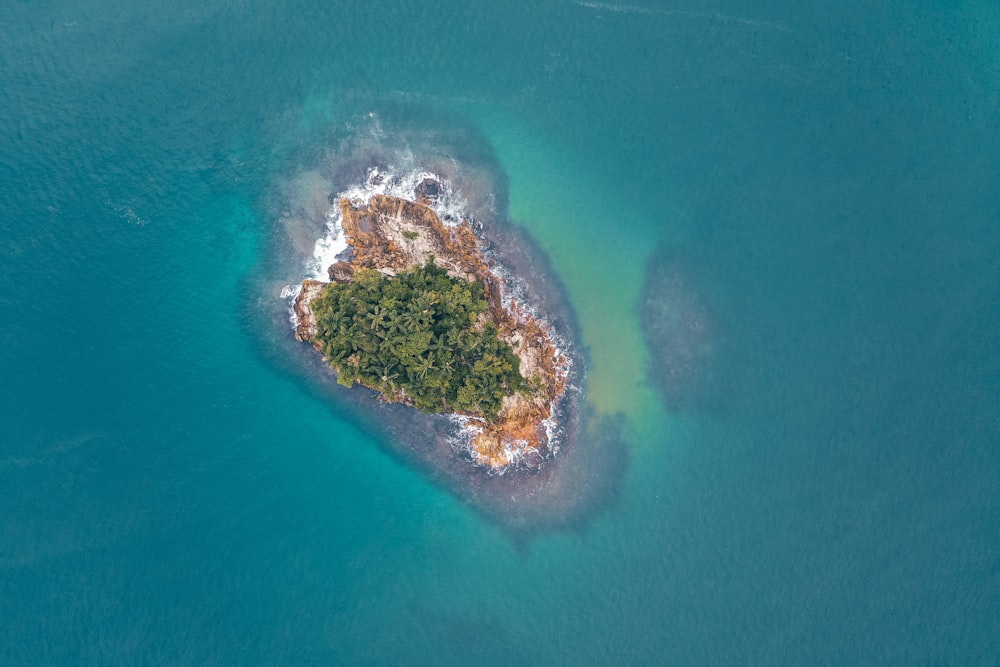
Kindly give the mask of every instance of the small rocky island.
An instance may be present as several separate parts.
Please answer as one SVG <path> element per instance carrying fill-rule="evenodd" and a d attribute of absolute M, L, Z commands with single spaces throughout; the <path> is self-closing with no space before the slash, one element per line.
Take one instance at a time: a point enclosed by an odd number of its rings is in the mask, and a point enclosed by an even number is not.
<path fill-rule="evenodd" d="M 462 425 L 464 445 L 475 463 L 499 472 L 521 462 L 542 460 L 554 450 L 555 406 L 566 390 L 570 361 L 559 349 L 545 321 L 516 299 L 498 267 L 489 260 L 479 237 L 468 221 L 446 226 L 432 207 L 441 184 L 429 178 L 416 187 L 414 200 L 375 193 L 366 202 L 342 198 L 338 201 L 348 251 L 327 269 L 329 282 L 306 279 L 294 302 L 297 340 L 311 343 L 334 369 L 341 384 L 350 386 L 356 383 L 376 391 L 386 401 L 402 403 L 424 412 L 448 414 Z"/>

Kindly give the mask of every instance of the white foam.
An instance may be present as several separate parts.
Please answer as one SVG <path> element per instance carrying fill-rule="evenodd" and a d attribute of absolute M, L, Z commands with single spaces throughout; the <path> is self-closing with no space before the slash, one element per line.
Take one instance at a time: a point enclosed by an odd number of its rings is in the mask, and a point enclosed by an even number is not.
<path fill-rule="evenodd" d="M 337 255 L 347 250 L 349 246 L 343 231 L 343 217 L 339 205 L 340 199 L 348 199 L 356 206 L 364 206 L 376 195 L 386 195 L 414 201 L 420 199 L 416 188 L 426 179 L 431 179 L 440 184 L 440 193 L 430 205 L 443 223 L 449 226 L 457 226 L 463 219 L 467 219 L 467 201 L 455 189 L 451 181 L 431 171 L 420 169 L 411 170 L 398 175 L 393 168 L 385 169 L 374 167 L 369 169 L 363 183 L 352 186 L 336 195 L 335 202 L 326 213 L 326 232 L 315 243 L 311 258 L 307 262 L 307 277 L 324 281 L 328 280 L 327 269 L 337 261 Z"/>
<path fill-rule="evenodd" d="M 440 184 L 440 191 L 430 206 L 445 225 L 455 226 L 469 217 L 467 212 L 468 202 L 455 189 L 451 181 L 436 173 L 425 169 L 414 169 L 399 173 L 393 168 L 381 169 L 374 167 L 368 170 L 364 183 L 352 187 L 338 195 L 337 199 L 346 198 L 357 206 L 366 205 L 375 194 L 396 197 L 416 202 L 419 198 L 417 188 L 424 180 L 430 179 Z"/>
<path fill-rule="evenodd" d="M 452 435 L 449 439 L 450 444 L 457 450 L 468 453 L 475 461 L 476 453 L 472 447 L 472 443 L 476 436 L 482 433 L 482 420 L 465 415 L 455 414 L 449 414 L 448 419 L 456 427 Z"/>
<path fill-rule="evenodd" d="M 298 328 L 299 320 L 294 308 L 295 299 L 298 297 L 302 290 L 302 284 L 285 285 L 280 292 L 280 298 L 286 299 L 289 303 L 288 311 L 289 317 L 289 321 L 293 329 Z"/>
<path fill-rule="evenodd" d="M 554 414 L 543 421 L 542 425 L 545 430 L 549 451 L 553 457 L 557 455 L 560 448 L 559 444 L 561 440 L 562 431 L 558 422 Z"/>
<path fill-rule="evenodd" d="M 339 208 L 335 206 L 326 213 L 326 233 L 315 242 L 312 257 L 307 263 L 308 277 L 315 280 L 328 281 L 327 271 L 328 267 L 337 261 L 336 256 L 349 248 L 343 229 L 343 218 Z"/>

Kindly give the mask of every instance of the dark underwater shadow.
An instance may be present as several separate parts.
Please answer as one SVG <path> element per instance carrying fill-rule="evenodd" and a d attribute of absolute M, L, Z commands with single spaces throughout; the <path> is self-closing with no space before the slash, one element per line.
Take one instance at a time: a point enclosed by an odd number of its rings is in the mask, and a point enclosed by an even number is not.
<path fill-rule="evenodd" d="M 305 181 L 293 174 L 262 203 L 268 225 L 268 251 L 253 275 L 245 279 L 247 298 L 244 321 L 268 365 L 324 398 L 338 415 L 347 417 L 397 460 L 416 469 L 503 530 L 517 543 L 525 546 L 532 536 L 559 530 L 582 531 L 618 497 L 628 464 L 625 418 L 598 416 L 585 409 L 585 359 L 578 343 L 578 326 L 563 285 L 554 273 L 547 256 L 525 230 L 506 219 L 507 180 L 492 151 L 477 130 L 452 117 L 430 117 L 422 109 L 418 123 L 398 108 L 374 116 L 366 113 L 352 119 L 351 127 L 328 137 L 331 147 L 319 154 Z M 347 389 L 337 384 L 335 376 L 311 346 L 295 341 L 288 319 L 288 302 L 280 296 L 283 287 L 302 280 L 307 238 L 318 239 L 324 230 L 325 214 L 336 193 L 361 180 L 370 167 L 399 167 L 400 161 L 409 166 L 431 168 L 451 180 L 466 197 L 468 213 L 486 241 L 487 251 L 516 278 L 516 292 L 543 313 L 565 352 L 574 359 L 569 388 L 557 407 L 560 435 L 559 452 L 536 467 L 516 468 L 498 476 L 477 467 L 452 443 L 458 429 L 452 420 L 381 401 L 374 392 L 358 387 Z"/>
<path fill-rule="evenodd" d="M 680 251 L 664 243 L 655 250 L 647 261 L 638 310 L 643 333 L 649 352 L 647 376 L 668 412 L 675 414 L 717 414 L 725 411 L 732 400 L 736 387 L 734 369 L 729 359 L 732 325 L 726 299 L 712 279 L 710 264 L 694 255 Z"/>

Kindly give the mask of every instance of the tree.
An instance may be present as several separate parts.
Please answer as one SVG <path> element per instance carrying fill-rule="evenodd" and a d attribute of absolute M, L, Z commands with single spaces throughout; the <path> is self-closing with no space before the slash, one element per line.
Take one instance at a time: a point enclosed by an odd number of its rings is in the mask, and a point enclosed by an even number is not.
<path fill-rule="evenodd" d="M 371 269 L 358 270 L 351 283 L 331 283 L 310 305 L 317 318 L 316 342 L 338 374 L 338 381 L 349 386 L 355 381 L 385 393 L 390 400 L 405 400 L 420 409 L 432 412 L 454 410 L 495 419 L 505 396 L 529 389 L 519 372 L 519 360 L 492 322 L 484 319 L 488 309 L 483 284 L 451 277 L 433 262 L 404 271 L 391 278 Z"/>

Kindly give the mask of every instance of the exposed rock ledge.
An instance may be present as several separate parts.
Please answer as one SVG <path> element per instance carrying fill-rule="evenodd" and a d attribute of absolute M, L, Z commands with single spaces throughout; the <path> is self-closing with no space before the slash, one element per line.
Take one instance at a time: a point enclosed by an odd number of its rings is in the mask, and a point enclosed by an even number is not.
<path fill-rule="evenodd" d="M 554 405 L 565 391 L 570 361 L 556 346 L 547 327 L 521 305 L 511 301 L 504 305 L 503 286 L 481 252 L 479 239 L 466 221 L 455 227 L 446 227 L 427 203 L 428 192 L 420 191 L 423 201 L 415 202 L 383 195 L 374 195 L 366 206 L 355 207 L 349 199 L 340 199 L 344 233 L 352 250 L 350 260 L 338 262 L 327 268 L 331 281 L 351 281 L 355 270 L 363 268 L 377 269 L 388 275 L 426 263 L 431 257 L 452 276 L 483 283 L 490 307 L 488 315 L 519 358 L 521 375 L 531 381 L 540 381 L 541 391 L 530 397 L 520 394 L 505 396 L 498 418 L 491 422 L 477 416 L 468 416 L 468 424 L 472 433 L 469 450 L 476 463 L 500 470 L 520 461 L 537 460 L 551 449 L 548 425 L 553 416 Z M 293 307 L 298 319 L 296 339 L 312 343 L 317 332 L 315 319 L 309 305 L 329 283 L 306 279 Z"/>

